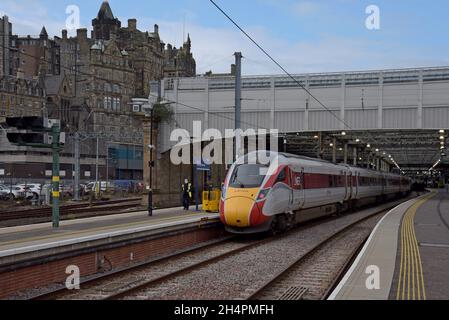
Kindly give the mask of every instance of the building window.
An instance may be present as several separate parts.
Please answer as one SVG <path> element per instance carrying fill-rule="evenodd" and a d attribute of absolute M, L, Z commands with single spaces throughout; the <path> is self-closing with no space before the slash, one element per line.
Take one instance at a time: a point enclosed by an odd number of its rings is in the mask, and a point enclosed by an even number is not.
<path fill-rule="evenodd" d="M 109 85 L 109 83 L 105 83 L 104 86 L 104 91 L 108 93 L 113 91 L 112 90 L 110 83 Z"/>

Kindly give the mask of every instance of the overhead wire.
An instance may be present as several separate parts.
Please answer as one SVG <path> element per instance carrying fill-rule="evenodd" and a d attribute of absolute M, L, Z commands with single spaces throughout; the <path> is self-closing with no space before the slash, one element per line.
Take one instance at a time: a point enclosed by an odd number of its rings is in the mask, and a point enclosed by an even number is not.
<path fill-rule="evenodd" d="M 342 119 L 323 103 L 308 89 L 289 72 L 266 50 L 252 37 L 227 13 L 213 0 L 208 0 L 234 25 L 238 29 L 261 51 L 277 66 L 302 89 L 314 100 L 322 107 L 328 112 L 338 121 L 342 123 L 345 129 L 354 130 L 346 121 Z M 370 135 L 374 142 L 376 140 L 369 131 L 367 134 Z"/>

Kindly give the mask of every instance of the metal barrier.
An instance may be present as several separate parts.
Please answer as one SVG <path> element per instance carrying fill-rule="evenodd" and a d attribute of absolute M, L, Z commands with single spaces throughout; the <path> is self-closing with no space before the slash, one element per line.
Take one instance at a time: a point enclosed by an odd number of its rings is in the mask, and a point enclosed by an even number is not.
<path fill-rule="evenodd" d="M 208 191 L 204 191 L 203 194 L 203 202 L 202 200 L 203 206 L 203 210 L 206 212 L 219 212 L 219 205 L 221 196 L 221 192 L 218 188 L 217 190 Z"/>

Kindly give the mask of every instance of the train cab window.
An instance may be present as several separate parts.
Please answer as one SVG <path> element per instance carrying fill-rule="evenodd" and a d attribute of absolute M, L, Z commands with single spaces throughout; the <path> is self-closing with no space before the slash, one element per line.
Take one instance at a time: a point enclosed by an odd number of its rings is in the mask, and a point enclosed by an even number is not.
<path fill-rule="evenodd" d="M 286 168 L 284 168 L 279 174 L 277 179 L 276 182 L 276 183 L 279 182 L 284 182 L 286 179 Z"/>
<path fill-rule="evenodd" d="M 268 167 L 264 165 L 256 164 L 242 164 L 235 168 L 230 180 L 230 187 L 235 188 L 253 188 L 260 187 L 266 175 Z"/>

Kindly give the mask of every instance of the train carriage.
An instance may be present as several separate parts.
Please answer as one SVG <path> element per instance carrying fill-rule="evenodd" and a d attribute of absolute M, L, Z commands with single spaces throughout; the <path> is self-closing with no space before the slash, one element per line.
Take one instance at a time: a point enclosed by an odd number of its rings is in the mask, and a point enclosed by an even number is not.
<path fill-rule="evenodd" d="M 266 151 L 257 151 L 249 154 L 242 158 L 231 167 L 224 183 L 222 197 L 220 204 L 220 216 L 228 231 L 236 233 L 253 233 L 271 230 L 275 232 L 286 230 L 298 223 L 319 217 L 332 214 L 371 203 L 404 195 L 410 191 L 410 180 L 406 177 L 343 165 L 337 165 L 326 161 L 282 153 Z"/>

